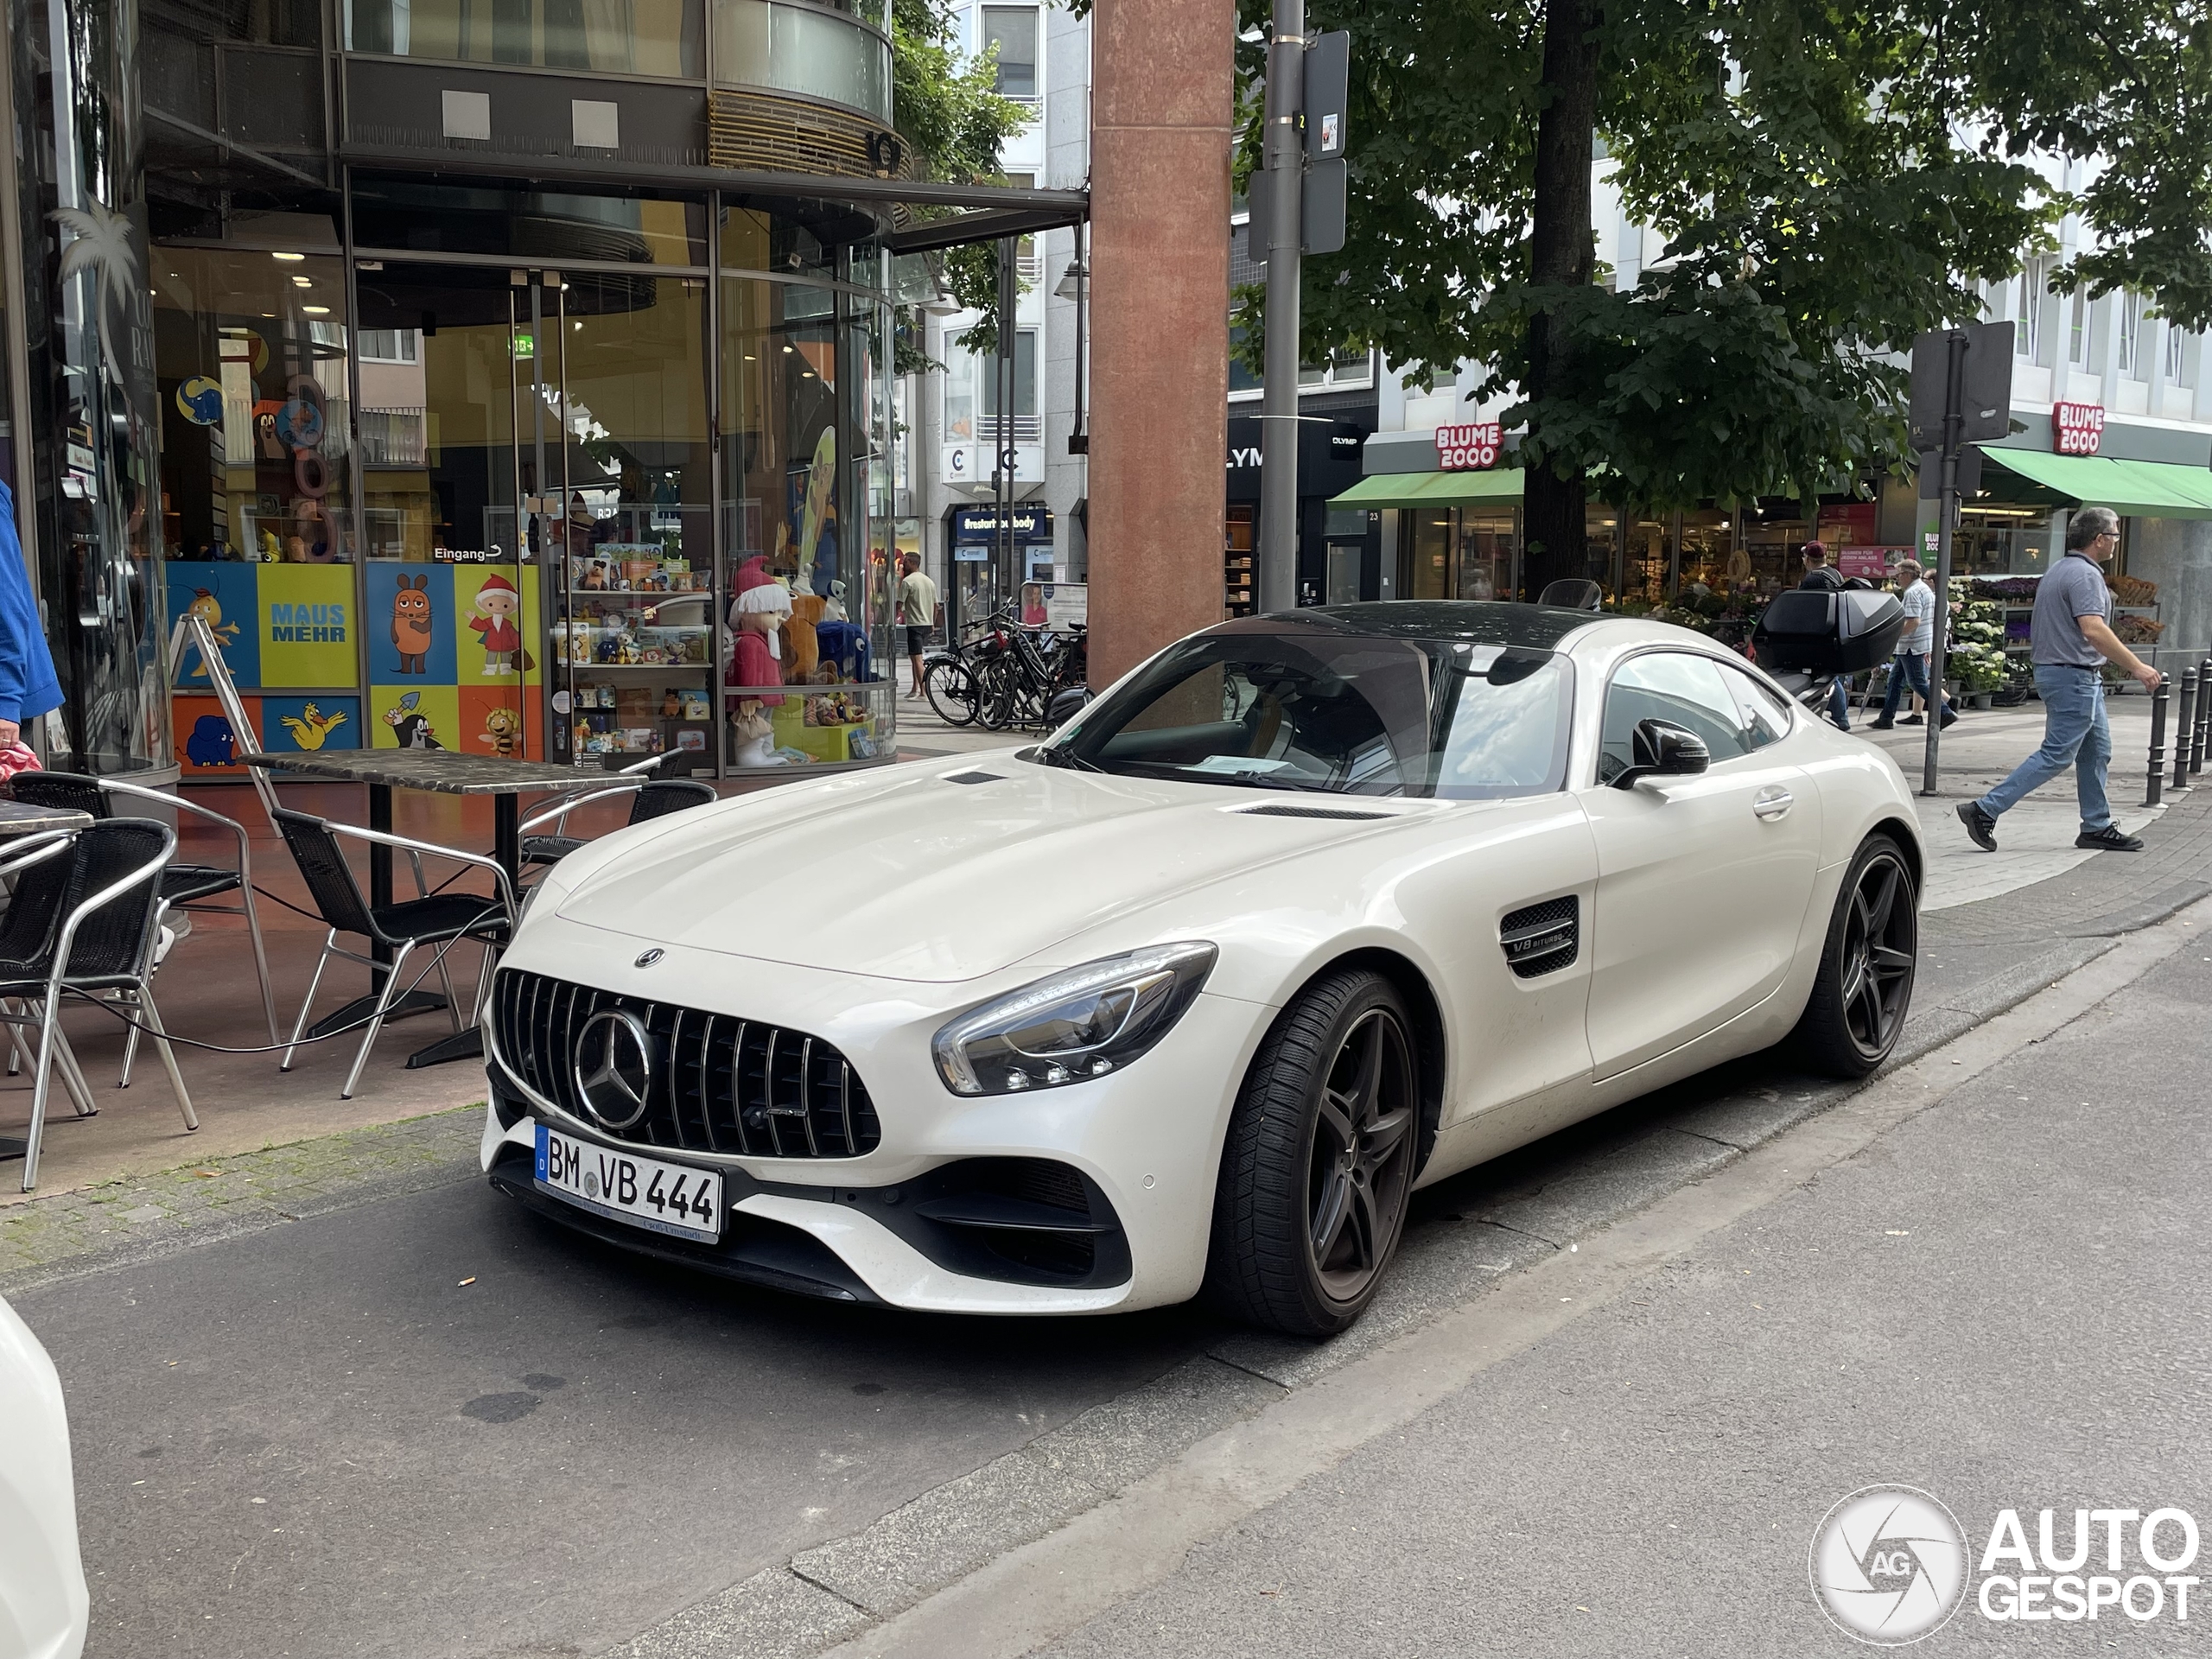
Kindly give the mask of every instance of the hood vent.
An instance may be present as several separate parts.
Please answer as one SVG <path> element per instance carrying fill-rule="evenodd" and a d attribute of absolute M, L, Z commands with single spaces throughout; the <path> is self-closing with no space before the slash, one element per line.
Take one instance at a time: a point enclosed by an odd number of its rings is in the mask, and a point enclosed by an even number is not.
<path fill-rule="evenodd" d="M 969 771 L 944 776 L 943 781 L 962 785 L 978 785 L 1003 779 L 1005 774 L 995 774 L 974 771 Z"/>
<path fill-rule="evenodd" d="M 1343 820 L 1347 821 L 1378 821 L 1402 816 L 1393 812 L 1272 804 L 1235 809 L 1235 815 Z"/>

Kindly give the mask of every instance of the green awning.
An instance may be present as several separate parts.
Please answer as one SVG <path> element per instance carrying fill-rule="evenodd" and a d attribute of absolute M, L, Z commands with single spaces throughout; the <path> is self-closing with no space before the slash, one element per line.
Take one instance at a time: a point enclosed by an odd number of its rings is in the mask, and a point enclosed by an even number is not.
<path fill-rule="evenodd" d="M 1982 446 L 1984 459 L 2078 505 L 2107 506 L 2125 516 L 2192 519 L 2212 519 L 2212 468 L 2099 456 L 2074 456 L 2006 447 Z M 1985 472 L 1985 488 L 1991 487 Z"/>
<path fill-rule="evenodd" d="M 1332 508 L 1359 508 L 1447 506 L 1488 503 L 1505 505 L 1520 502 L 1525 473 L 1517 467 L 1473 471 L 1381 474 L 1368 476 L 1327 504 Z"/>

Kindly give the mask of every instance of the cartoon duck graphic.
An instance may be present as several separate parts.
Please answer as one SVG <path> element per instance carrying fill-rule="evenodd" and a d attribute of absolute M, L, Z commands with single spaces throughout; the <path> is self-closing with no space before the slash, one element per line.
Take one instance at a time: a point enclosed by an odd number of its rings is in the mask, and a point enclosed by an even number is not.
<path fill-rule="evenodd" d="M 205 622 L 220 650 L 237 643 L 242 631 L 238 624 L 225 624 L 219 601 L 211 591 L 204 588 L 194 589 L 194 596 L 186 607 L 186 613 L 200 618 Z M 207 677 L 208 670 L 203 660 L 192 671 L 192 677 Z"/>
<path fill-rule="evenodd" d="M 288 729 L 298 748 L 304 751 L 318 750 L 322 747 L 328 734 L 348 719 L 347 714 L 341 710 L 324 715 L 314 702 L 304 703 L 302 715 L 298 716 L 283 715 L 280 721 Z"/>

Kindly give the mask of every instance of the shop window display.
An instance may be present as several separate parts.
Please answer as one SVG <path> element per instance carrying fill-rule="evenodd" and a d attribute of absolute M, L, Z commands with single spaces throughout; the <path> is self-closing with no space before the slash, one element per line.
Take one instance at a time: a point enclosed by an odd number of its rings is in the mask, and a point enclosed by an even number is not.
<path fill-rule="evenodd" d="M 891 661 L 883 626 L 890 560 L 888 396 L 880 305 L 851 290 L 726 276 L 722 283 L 722 532 L 732 575 L 724 617 L 728 642 L 721 699 L 724 753 L 730 767 L 747 770 L 870 760 L 887 752 L 891 688 L 880 666 Z M 741 248 L 751 227 L 737 225 L 724 250 Z"/>

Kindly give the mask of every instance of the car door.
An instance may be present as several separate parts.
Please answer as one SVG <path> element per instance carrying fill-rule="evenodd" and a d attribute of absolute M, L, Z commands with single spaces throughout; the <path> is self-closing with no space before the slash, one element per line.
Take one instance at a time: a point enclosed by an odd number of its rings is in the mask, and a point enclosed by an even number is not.
<path fill-rule="evenodd" d="M 1663 649 L 1639 653 L 1617 664 L 1605 691 L 1597 775 L 1581 794 L 1598 856 L 1588 1020 L 1594 1073 L 1600 1079 L 1637 1065 L 1709 1032 L 1772 994 L 1788 972 L 1817 871 L 1821 838 L 1819 797 L 1808 777 L 1786 757 L 1793 715 L 1751 677 L 1707 654 Z M 1707 742 L 1712 763 L 1703 774 L 1650 779 L 1621 789 L 1610 781 L 1628 768 L 1635 724 L 1651 716 L 1686 725 Z"/>

